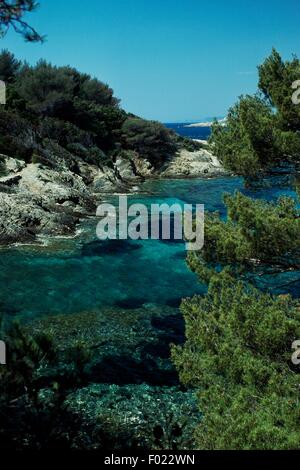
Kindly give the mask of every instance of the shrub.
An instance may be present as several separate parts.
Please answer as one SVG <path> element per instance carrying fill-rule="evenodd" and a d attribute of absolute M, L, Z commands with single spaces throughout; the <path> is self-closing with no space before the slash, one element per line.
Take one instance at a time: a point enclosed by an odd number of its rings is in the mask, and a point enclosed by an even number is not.
<path fill-rule="evenodd" d="M 122 141 L 126 149 L 137 151 L 141 157 L 147 158 L 155 167 L 160 166 L 164 161 L 174 154 L 177 148 L 173 134 L 168 129 L 158 122 L 148 121 L 134 117 L 129 117 L 124 123 L 122 129 Z"/>
<path fill-rule="evenodd" d="M 198 389 L 199 405 L 204 417 L 195 431 L 196 447 L 202 449 L 291 449 L 299 447 L 300 435 L 298 423 L 300 415 L 300 409 L 298 397 L 299 383 L 299 376 L 291 361 L 291 344 L 300 335 L 299 306 L 288 297 L 274 298 L 236 280 L 225 272 L 212 276 L 206 297 L 196 297 L 183 301 L 181 309 L 186 322 L 186 341 L 184 346 L 177 346 L 172 348 L 172 357 L 183 383 Z"/>

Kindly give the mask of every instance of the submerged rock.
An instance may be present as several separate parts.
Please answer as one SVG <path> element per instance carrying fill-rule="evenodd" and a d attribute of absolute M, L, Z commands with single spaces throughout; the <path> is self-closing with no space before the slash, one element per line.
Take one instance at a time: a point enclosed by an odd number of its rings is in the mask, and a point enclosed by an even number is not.
<path fill-rule="evenodd" d="M 107 240 L 103 241 L 99 240 L 96 240 L 83 245 L 81 252 L 81 256 L 91 257 L 98 256 L 100 257 L 110 255 L 115 255 L 121 253 L 134 251 L 139 249 L 142 247 L 140 243 L 126 240 Z"/>
<path fill-rule="evenodd" d="M 152 306 L 138 308 L 130 308 L 106 307 L 98 310 L 68 314 L 46 316 L 28 323 L 28 331 L 35 334 L 43 333 L 50 334 L 58 350 L 67 351 L 79 342 L 92 352 L 92 358 L 88 371 L 89 380 L 93 382 L 122 384 L 135 383 L 147 383 L 153 385 L 178 385 L 178 376 L 170 361 L 170 343 L 180 344 L 184 338 L 184 327 L 181 314 L 176 308 Z"/>
<path fill-rule="evenodd" d="M 124 386 L 101 384 L 92 384 L 69 395 L 66 402 L 67 409 L 83 423 L 82 430 L 78 435 L 76 441 L 77 448 L 99 448 L 104 440 L 107 447 L 115 450 L 135 447 L 147 449 L 164 449 L 191 450 L 193 446 L 193 432 L 201 417 L 197 405 L 197 400 L 193 391 L 185 391 L 177 387 L 164 387 L 150 386 L 145 384 Z"/>
<path fill-rule="evenodd" d="M 26 327 L 30 333 L 34 335 L 42 333 L 51 336 L 61 358 L 79 343 L 92 353 L 89 364 L 82 377 L 83 381 L 67 394 L 64 403 L 64 409 L 77 425 L 72 427 L 72 447 L 80 449 L 110 448 L 117 449 L 136 447 L 154 449 L 191 449 L 193 432 L 201 417 L 198 409 L 197 400 L 193 390 L 185 390 L 178 383 L 177 374 L 170 361 L 170 343 L 180 343 L 183 339 L 184 329 L 183 320 L 178 310 L 149 304 L 147 308 L 125 309 L 112 307 L 90 312 L 84 312 L 47 316 L 27 323 Z M 40 395 L 46 400 L 49 389 Z"/>

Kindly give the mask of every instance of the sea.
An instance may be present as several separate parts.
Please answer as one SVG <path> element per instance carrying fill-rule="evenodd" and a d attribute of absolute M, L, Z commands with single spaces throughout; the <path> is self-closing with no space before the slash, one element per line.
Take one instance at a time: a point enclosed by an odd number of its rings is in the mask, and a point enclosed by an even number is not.
<path fill-rule="evenodd" d="M 206 140 L 208 139 L 211 133 L 211 127 L 189 127 L 191 123 L 167 123 L 164 125 L 170 129 L 171 129 L 178 134 L 184 137 L 188 137 L 193 139 Z"/>
<path fill-rule="evenodd" d="M 82 310 L 112 306 L 127 308 L 137 308 L 148 304 L 157 305 L 179 306 L 182 298 L 204 292 L 205 288 L 200 285 L 196 277 L 188 268 L 185 260 L 186 254 L 185 243 L 172 240 L 104 241 L 97 240 L 96 233 L 97 219 L 91 219 L 82 222 L 75 237 L 46 239 L 40 240 L 40 245 L 23 245 L 1 248 L 0 293 L 0 308 L 11 315 L 25 318 L 64 312 L 68 314 Z M 294 196 L 295 194 L 291 188 L 279 186 L 245 189 L 242 178 L 234 177 L 221 177 L 208 179 L 151 180 L 142 185 L 142 193 L 129 196 L 131 203 L 142 203 L 148 206 L 153 203 L 205 204 L 205 211 L 218 211 L 224 215 L 223 193 L 233 193 L 237 190 L 254 197 L 272 200 L 283 194 Z M 188 128 L 185 123 L 168 124 L 168 126 L 181 135 L 204 140 L 209 136 L 210 128 Z M 113 196 L 106 198 L 108 202 L 117 203 L 117 198 Z"/>
<path fill-rule="evenodd" d="M 7 319 L 15 319 L 26 324 L 42 319 L 46 320 L 54 317 L 76 319 L 82 314 L 83 320 L 89 312 L 100 317 L 107 344 L 112 340 L 109 328 L 113 320 L 115 340 L 118 346 L 113 355 L 115 359 L 128 342 L 128 328 L 133 332 L 148 325 L 147 339 L 151 344 L 147 350 L 154 364 L 159 363 L 162 354 L 168 362 L 170 342 L 184 341 L 184 323 L 179 309 L 182 299 L 196 295 L 204 295 L 207 286 L 201 284 L 195 274 L 191 272 L 186 262 L 186 247 L 184 242 L 176 240 L 98 240 L 96 234 L 97 218 L 92 218 L 81 222 L 76 236 L 68 238 L 47 238 L 39 240 L 39 244 L 2 247 L 0 255 L 0 311 Z M 254 189 L 245 188 L 243 178 L 229 177 L 168 180 L 148 180 L 142 187 L 142 192 L 129 196 L 131 203 L 142 203 L 148 206 L 153 203 L 204 204 L 206 212 L 217 211 L 225 218 L 224 192 L 233 194 L 237 190 L 253 197 L 275 200 L 282 195 L 295 196 L 293 189 L 283 185 L 268 185 Z M 203 140 L 209 136 L 210 128 L 188 128 L 185 123 L 167 125 L 181 135 Z M 146 364 L 141 356 L 138 371 L 134 368 L 134 380 L 140 383 L 148 380 L 144 373 Z M 163 334 L 162 330 L 167 335 L 163 353 L 157 351 Z M 269 286 L 277 293 L 276 279 L 270 277 Z M 296 284 L 289 290 L 288 286 L 283 293 L 300 294 L 292 290 L 299 289 Z M 110 384 L 118 381 L 119 372 L 110 378 Z M 117 203 L 116 196 L 107 196 L 106 201 Z M 154 384 L 157 378 L 155 366 L 151 367 Z M 137 354 L 136 345 L 133 345 L 132 354 Z M 130 319 L 124 331 L 125 318 Z M 165 371 L 159 378 L 164 383 Z M 175 328 L 177 332 L 175 336 L 170 335 Z"/>

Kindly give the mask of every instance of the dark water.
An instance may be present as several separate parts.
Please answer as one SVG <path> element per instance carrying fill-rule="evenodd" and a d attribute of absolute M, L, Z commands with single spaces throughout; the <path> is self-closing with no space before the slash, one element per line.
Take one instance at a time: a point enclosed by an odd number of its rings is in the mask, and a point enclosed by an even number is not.
<path fill-rule="evenodd" d="M 82 224 L 80 234 L 74 239 L 57 239 L 47 240 L 46 246 L 23 246 L 1 249 L 0 292 L 0 310 L 8 315 L 30 318 L 51 313 L 71 313 L 109 306 L 127 308 L 162 306 L 178 306 L 182 298 L 198 293 L 204 292 L 204 287 L 199 284 L 194 274 L 190 272 L 185 263 L 186 252 L 184 243 L 158 240 L 132 241 L 110 241 L 102 242 L 96 239 L 96 228 L 97 220 L 91 219 Z M 141 202 L 147 205 L 156 202 L 203 203 L 207 211 L 218 210 L 224 214 L 222 196 L 224 192 L 234 192 L 237 188 L 253 196 L 274 199 L 280 194 L 294 194 L 288 190 L 268 188 L 252 192 L 243 190 L 243 181 L 238 178 L 153 181 L 147 182 L 143 189 L 149 194 L 142 196 L 131 196 L 131 202 Z"/>
<path fill-rule="evenodd" d="M 209 127 L 187 127 L 188 123 L 166 123 L 165 126 L 173 130 L 180 135 L 184 137 L 188 137 L 194 139 L 207 140 L 209 137 L 211 133 L 211 128 Z"/>

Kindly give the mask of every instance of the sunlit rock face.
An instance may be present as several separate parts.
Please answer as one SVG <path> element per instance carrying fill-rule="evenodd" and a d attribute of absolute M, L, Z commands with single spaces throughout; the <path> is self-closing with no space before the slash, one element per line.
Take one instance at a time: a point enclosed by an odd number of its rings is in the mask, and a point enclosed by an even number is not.
<path fill-rule="evenodd" d="M 194 177 L 217 176 L 223 176 L 228 174 L 215 156 L 205 148 L 192 152 L 184 149 L 180 150 L 173 159 L 165 165 L 161 172 L 161 177 Z"/>

